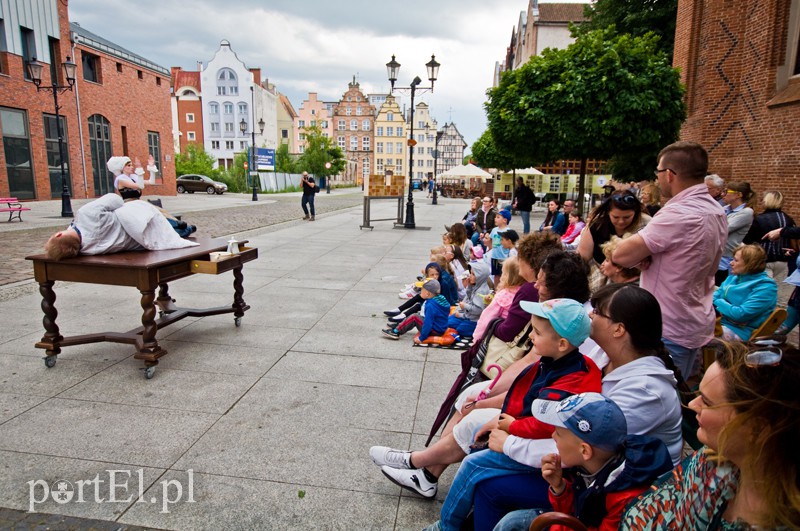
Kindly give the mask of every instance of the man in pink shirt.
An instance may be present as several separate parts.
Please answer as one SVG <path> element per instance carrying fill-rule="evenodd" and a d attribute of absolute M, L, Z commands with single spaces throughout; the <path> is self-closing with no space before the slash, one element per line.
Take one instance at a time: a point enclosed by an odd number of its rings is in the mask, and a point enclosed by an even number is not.
<path fill-rule="evenodd" d="M 663 339 L 666 347 L 685 379 L 696 372 L 700 348 L 712 339 L 715 319 L 713 305 L 714 275 L 727 238 L 727 225 L 724 211 L 710 195 L 704 181 L 708 165 L 708 154 L 700 144 L 689 142 L 676 142 L 663 149 L 659 154 L 655 172 L 662 196 L 669 201 L 638 234 L 621 242 L 613 255 L 613 261 L 624 267 L 631 267 L 649 259 L 650 265 L 642 271 L 640 283 L 643 288 L 651 292 L 660 303 L 663 317 Z"/>

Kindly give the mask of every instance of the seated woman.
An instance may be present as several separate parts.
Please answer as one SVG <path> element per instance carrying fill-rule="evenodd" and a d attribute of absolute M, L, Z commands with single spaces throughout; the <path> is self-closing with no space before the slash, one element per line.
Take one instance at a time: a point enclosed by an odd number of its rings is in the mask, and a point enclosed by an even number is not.
<path fill-rule="evenodd" d="M 777 305 L 777 284 L 765 273 L 766 255 L 762 247 L 756 244 L 738 246 L 734 251 L 730 267 L 731 275 L 726 278 L 714 294 L 713 299 L 715 308 L 722 318 L 723 339 L 727 341 L 748 341 L 753 331 L 765 322 Z"/>
<path fill-rule="evenodd" d="M 626 511 L 620 530 L 680 529 L 691 523 L 694 529 L 748 530 L 753 529 L 800 529 L 800 462 L 796 456 L 800 444 L 800 396 L 797 392 L 797 383 L 800 379 L 800 351 L 787 345 L 776 347 L 753 347 L 748 353 L 740 343 L 718 351 L 716 361 L 708 368 L 700 384 L 700 395 L 689 404 L 699 420 L 698 438 L 705 446 L 687 458 L 673 471 L 661 477 L 652 488 Z"/>
<path fill-rule="evenodd" d="M 448 228 L 449 237 L 452 244 L 460 247 L 463 255 L 468 260 L 472 259 L 471 252 L 473 246 L 471 241 L 468 236 L 464 223 L 455 223 Z"/>
<path fill-rule="evenodd" d="M 612 261 L 612 256 L 617 247 L 622 240 L 630 236 L 628 232 L 622 239 L 617 236 L 612 236 L 610 240 L 600 246 L 606 259 L 600 265 L 600 270 L 603 275 L 607 277 L 609 283 L 631 283 L 638 286 L 641 272 L 637 267 L 625 268 Z"/>
<path fill-rule="evenodd" d="M 578 237 L 585 226 L 585 224 L 577 210 L 572 210 L 569 214 L 568 220 L 569 224 L 564 234 L 561 238 L 562 244 L 573 244 Z"/>
<path fill-rule="evenodd" d="M 107 163 L 107 168 L 115 175 L 114 187 L 120 194 L 124 200 L 140 199 L 144 185 L 144 170 L 141 163 L 137 157 L 135 165 L 128 156 L 116 156 L 110 158 Z M 154 158 L 151 154 L 148 159 L 148 166 L 154 166 L 155 162 Z"/>
<path fill-rule="evenodd" d="M 657 183 L 648 183 L 642 187 L 640 195 L 641 201 L 645 212 L 652 217 L 661 209 L 660 202 L 660 190 Z"/>

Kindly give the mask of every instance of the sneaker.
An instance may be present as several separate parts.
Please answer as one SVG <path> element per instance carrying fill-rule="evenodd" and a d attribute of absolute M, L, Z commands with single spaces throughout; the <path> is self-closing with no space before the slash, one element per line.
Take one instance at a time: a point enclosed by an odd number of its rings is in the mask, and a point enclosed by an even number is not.
<path fill-rule="evenodd" d="M 438 490 L 438 482 L 430 482 L 426 479 L 422 469 L 397 469 L 387 466 L 381 466 L 382 473 L 394 483 L 406 489 L 416 493 L 426 498 L 434 498 Z"/>
<path fill-rule="evenodd" d="M 399 314 L 389 318 L 389 322 L 399 323 L 406 319 L 407 316 L 403 313 L 402 312 Z"/>
<path fill-rule="evenodd" d="M 381 331 L 385 337 L 392 339 L 397 340 L 399 339 L 400 335 L 396 330 L 397 329 L 391 329 L 387 328 L 382 330 Z"/>
<path fill-rule="evenodd" d="M 405 290 L 401 292 L 398 295 L 400 299 L 410 299 L 414 297 L 417 294 L 415 290 Z"/>
<path fill-rule="evenodd" d="M 398 315 L 401 313 L 403 313 L 398 309 L 394 309 L 392 310 L 385 311 L 383 312 L 386 316 L 393 317 Z"/>
<path fill-rule="evenodd" d="M 312 215 L 309 220 L 310 221 L 315 221 L 315 216 Z"/>
<path fill-rule="evenodd" d="M 308 220 L 310 216 L 309 215 L 305 215 L 302 219 L 304 220 Z"/>
<path fill-rule="evenodd" d="M 410 460 L 411 452 L 398 450 L 383 446 L 374 446 L 369 449 L 370 456 L 375 464 L 378 466 L 388 466 L 397 469 L 411 469 Z"/>
<path fill-rule="evenodd" d="M 429 526 L 424 528 L 422 531 L 442 531 L 441 522 L 442 521 L 438 520 Z"/>

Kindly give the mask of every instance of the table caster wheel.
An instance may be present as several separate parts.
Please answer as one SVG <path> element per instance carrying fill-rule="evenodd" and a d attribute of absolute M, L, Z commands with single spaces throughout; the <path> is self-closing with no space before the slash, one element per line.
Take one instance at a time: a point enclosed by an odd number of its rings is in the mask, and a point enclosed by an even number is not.
<path fill-rule="evenodd" d="M 241 317 L 235 317 L 234 320 L 235 326 L 238 327 L 241 325 Z"/>
<path fill-rule="evenodd" d="M 45 367 L 49 368 L 53 368 L 56 364 L 57 358 L 56 356 L 48 356 L 44 358 Z"/>
<path fill-rule="evenodd" d="M 149 380 L 153 378 L 156 367 L 155 366 L 152 366 L 144 368 L 144 372 L 145 378 Z"/>

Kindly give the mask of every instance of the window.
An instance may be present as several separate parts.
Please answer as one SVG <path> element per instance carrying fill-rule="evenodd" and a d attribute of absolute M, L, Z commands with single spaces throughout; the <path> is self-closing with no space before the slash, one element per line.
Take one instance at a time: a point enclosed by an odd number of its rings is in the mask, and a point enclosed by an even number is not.
<path fill-rule="evenodd" d="M 384 142 L 376 142 L 376 153 L 384 153 Z"/>
<path fill-rule="evenodd" d="M 363 115 L 363 108 L 360 106 L 359 105 L 356 109 L 356 115 L 360 116 Z"/>
<path fill-rule="evenodd" d="M 389 158 L 387 159 L 386 160 L 386 165 L 389 166 L 393 166 L 394 164 L 394 159 Z"/>
<path fill-rule="evenodd" d="M 215 102 L 211 102 L 209 105 L 209 109 L 211 114 L 219 114 L 219 104 Z"/>
<path fill-rule="evenodd" d="M 211 125 L 211 132 L 219 132 L 219 126 L 220 126 L 219 122 L 211 122 L 210 127 Z"/>
<path fill-rule="evenodd" d="M 215 150 L 219 150 L 220 148 L 220 141 L 212 141 L 211 144 L 212 149 Z"/>
<path fill-rule="evenodd" d="M 350 136 L 350 150 L 353 151 L 357 150 L 358 146 L 358 137 L 354 136 Z"/>
<path fill-rule="evenodd" d="M 426 161 L 426 165 L 429 169 L 430 168 L 434 166 L 434 161 L 429 159 L 429 160 Z"/>
<path fill-rule="evenodd" d="M 364 158 L 362 161 L 362 176 L 365 177 L 369 175 L 370 169 L 370 165 L 369 158 Z"/>
<path fill-rule="evenodd" d="M 362 138 L 362 149 L 366 151 L 368 151 L 371 149 L 370 144 L 370 137 L 366 136 Z"/>
<path fill-rule="evenodd" d="M 225 114 L 233 114 L 233 104 L 229 102 L 225 102 L 223 105 L 223 110 Z"/>
<path fill-rule="evenodd" d="M 189 123 L 194 123 L 195 121 L 195 115 L 192 113 L 187 113 L 186 116 L 186 122 Z"/>
<path fill-rule="evenodd" d="M 403 127 L 399 127 L 398 125 L 397 130 L 397 135 L 398 137 L 402 137 L 403 135 Z"/>
<path fill-rule="evenodd" d="M 381 157 L 376 160 L 376 168 L 377 172 L 382 173 L 384 170 L 384 161 Z"/>
<path fill-rule="evenodd" d="M 248 107 L 246 103 L 239 103 L 238 106 L 238 113 L 242 115 L 246 115 L 248 111 Z"/>
<path fill-rule="evenodd" d="M 33 30 L 20 26 L 22 50 L 23 62 L 23 71 L 24 79 L 29 80 L 31 79 L 28 73 L 27 65 L 37 54 L 35 43 L 35 39 Z"/>
<path fill-rule="evenodd" d="M 433 154 L 433 148 L 431 147 L 427 147 L 426 152 L 431 155 Z"/>
<path fill-rule="evenodd" d="M 328 121 L 326 120 L 324 120 L 320 122 L 320 127 L 323 129 L 327 129 L 328 127 Z"/>
<path fill-rule="evenodd" d="M 560 192 L 560 182 L 561 176 L 552 176 L 551 174 L 550 179 L 550 187 L 549 191 L 557 193 Z"/>
<path fill-rule="evenodd" d="M 346 146 L 345 141 L 345 137 L 343 136 L 338 136 L 337 139 L 337 144 L 341 149 L 345 149 Z"/>
<path fill-rule="evenodd" d="M 191 131 L 187 132 L 187 139 L 190 141 L 195 141 L 196 139 L 196 135 L 194 131 Z"/>
<path fill-rule="evenodd" d="M 160 169 L 162 168 L 160 136 L 159 132 L 149 131 L 147 132 L 148 146 L 148 152 L 153 156 L 156 167 Z M 161 174 L 159 171 L 156 175 L 156 181 L 161 180 Z M 149 174 L 145 173 L 146 177 L 149 178 Z"/>
<path fill-rule="evenodd" d="M 233 150 L 234 148 L 234 141 L 227 141 L 226 140 L 225 145 L 226 150 Z"/>
<path fill-rule="evenodd" d="M 345 130 L 345 120 L 338 120 L 338 130 Z"/>
<path fill-rule="evenodd" d="M 305 141 L 306 137 L 306 134 L 304 133 L 299 133 L 298 138 L 301 141 Z"/>
<path fill-rule="evenodd" d="M 298 127 L 300 128 L 304 128 L 305 126 L 305 120 L 298 120 Z"/>
<path fill-rule="evenodd" d="M 218 86 L 217 89 L 217 95 L 221 95 L 222 96 L 227 95 L 226 92 L 226 87 L 222 86 Z"/>
<path fill-rule="evenodd" d="M 142 80 L 143 78 L 143 72 L 141 70 L 137 70 L 137 76 L 139 80 Z"/>
<path fill-rule="evenodd" d="M 217 91 L 218 95 L 238 95 L 238 79 L 235 73 L 230 68 L 221 68 L 217 74 Z"/>
<path fill-rule="evenodd" d="M 376 136 L 384 136 L 384 127 L 382 126 L 378 126 L 376 129 Z"/>
<path fill-rule="evenodd" d="M 246 149 L 246 142 L 242 141 L 240 141 L 240 151 L 245 151 Z"/>
<path fill-rule="evenodd" d="M 298 148 L 298 152 L 302 154 L 303 152 L 304 154 L 305 147 L 304 145 L 300 145 Z"/>
<path fill-rule="evenodd" d="M 394 119 L 394 114 L 390 112 L 391 113 L 387 113 L 387 121 L 393 121 Z"/>
<path fill-rule="evenodd" d="M 424 167 L 424 162 L 426 161 L 421 160 L 417 160 L 417 167 Z"/>
<path fill-rule="evenodd" d="M 61 161 L 58 142 L 59 134 L 56 120 L 54 115 L 44 114 L 44 131 L 50 186 L 50 198 L 56 198 L 60 197 L 62 192 L 61 173 Z M 64 145 L 64 167 L 68 188 L 71 192 L 72 187 L 69 163 L 68 135 L 66 129 L 66 124 L 63 116 L 59 117 Z"/>
<path fill-rule="evenodd" d="M 97 83 L 101 83 L 100 59 L 98 56 L 81 50 L 81 61 L 84 80 Z"/>
<path fill-rule="evenodd" d="M 396 153 L 398 154 L 402 154 L 403 152 L 403 143 L 401 142 L 397 142 L 396 145 Z"/>
<path fill-rule="evenodd" d="M 421 147 L 417 147 L 416 149 L 416 153 L 420 155 L 423 155 L 425 150 L 425 148 Z"/>
<path fill-rule="evenodd" d="M 357 120 L 351 120 L 350 123 L 350 130 L 353 131 L 357 131 L 358 129 L 358 127 Z"/>
<path fill-rule="evenodd" d="M 2 18 L 0 18 L 0 73 L 8 73 L 7 59 L 2 53 L 8 51 L 6 40 L 5 26 Z M 23 70 L 27 70 L 26 68 Z"/>
<path fill-rule="evenodd" d="M 423 121 L 419 121 L 417 127 L 421 129 L 425 127 L 425 122 Z"/>
<path fill-rule="evenodd" d="M 156 80 L 156 84 L 157 86 L 161 86 L 161 79 L 160 77 L 156 77 L 155 80 Z"/>
<path fill-rule="evenodd" d="M 371 129 L 370 122 L 368 119 L 364 119 L 363 121 L 362 119 L 362 130 L 364 131 L 368 131 Z"/>
<path fill-rule="evenodd" d="M 286 139 L 288 139 L 288 129 L 282 129 L 281 132 L 281 138 Z"/>
<path fill-rule="evenodd" d="M 348 107 L 345 109 L 345 113 L 347 116 L 351 116 L 352 114 L 352 108 L 350 107 Z"/>
<path fill-rule="evenodd" d="M 394 127 L 387 127 L 386 130 L 387 134 L 385 135 L 390 137 L 393 136 L 394 136 Z"/>
<path fill-rule="evenodd" d="M 113 181 L 115 177 L 111 172 L 107 170 L 106 163 L 112 155 L 112 147 L 110 127 L 109 121 L 103 116 L 95 113 L 88 118 L 88 123 L 94 190 L 95 194 L 98 196 L 114 191 Z"/>
<path fill-rule="evenodd" d="M 311 109 L 311 113 L 312 115 L 316 115 L 316 111 L 315 109 Z"/>
<path fill-rule="evenodd" d="M 234 124 L 231 122 L 226 122 L 225 125 L 225 131 L 226 133 L 233 132 L 234 130 Z"/>

